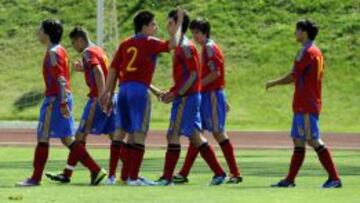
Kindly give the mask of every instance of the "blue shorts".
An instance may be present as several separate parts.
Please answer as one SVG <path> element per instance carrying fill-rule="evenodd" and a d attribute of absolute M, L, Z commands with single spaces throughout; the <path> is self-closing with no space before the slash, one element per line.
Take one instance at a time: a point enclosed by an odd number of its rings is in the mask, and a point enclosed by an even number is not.
<path fill-rule="evenodd" d="M 73 115 L 67 119 L 62 116 L 60 108 L 61 100 L 59 97 L 51 96 L 46 96 L 41 106 L 39 120 L 38 119 L 37 135 L 38 137 L 47 138 L 62 138 L 70 136 L 73 136 L 75 131 L 74 126 L 74 122 Z M 73 103 L 71 95 L 68 95 L 67 102 L 71 112 Z"/>
<path fill-rule="evenodd" d="M 116 108 L 118 113 L 116 120 L 116 127 L 123 130 L 128 133 L 147 133 L 149 126 L 151 110 L 151 101 L 149 92 L 147 86 L 141 83 L 135 82 L 127 82 L 120 85 L 119 90 L 117 104 L 118 104 Z"/>
<path fill-rule="evenodd" d="M 224 132 L 225 128 L 226 116 L 226 98 L 223 90 L 217 90 L 215 91 L 203 92 L 201 95 L 201 106 L 200 108 L 202 125 L 203 129 L 215 133 Z"/>
<path fill-rule="evenodd" d="M 312 139 L 313 140 L 317 140 L 320 138 L 319 121 L 319 116 L 315 114 L 309 113 L 311 114 L 298 113 L 294 113 L 291 132 L 291 136 L 293 139 L 308 140 Z"/>
<path fill-rule="evenodd" d="M 116 123 L 115 116 L 115 111 L 112 111 L 110 115 L 108 115 L 102 111 L 102 109 L 97 100 L 97 98 L 89 98 L 89 99 L 84 109 L 78 130 L 77 131 L 78 133 L 95 134 L 95 135 L 108 134 L 113 133 L 115 130 L 115 121 Z M 116 102 L 113 104 L 116 105 Z"/>
<path fill-rule="evenodd" d="M 196 93 L 191 95 L 182 97 L 176 97 L 172 104 L 169 129 L 168 130 L 168 136 L 172 136 L 176 135 L 177 136 L 183 135 L 187 137 L 191 137 L 196 129 L 199 131 L 202 129 L 200 113 L 201 95 L 200 93 Z"/>

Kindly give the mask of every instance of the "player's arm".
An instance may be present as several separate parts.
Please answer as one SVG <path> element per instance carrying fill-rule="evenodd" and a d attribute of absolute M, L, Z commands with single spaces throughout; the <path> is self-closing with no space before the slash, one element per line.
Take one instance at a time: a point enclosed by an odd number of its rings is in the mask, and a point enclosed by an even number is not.
<path fill-rule="evenodd" d="M 219 64 L 224 62 L 216 56 L 214 48 L 211 44 L 207 44 L 205 47 L 206 54 L 208 59 L 207 66 L 210 69 L 210 73 L 206 76 L 203 78 L 201 82 L 202 86 L 205 86 L 215 81 L 221 74 L 219 68 Z"/>
<path fill-rule="evenodd" d="M 100 65 L 95 65 L 97 66 L 93 67 L 93 71 L 96 83 L 96 86 L 99 93 L 102 93 L 104 91 L 105 87 L 105 77 L 104 73 L 101 68 Z"/>
<path fill-rule="evenodd" d="M 99 103 L 100 103 L 102 107 L 104 112 L 109 113 L 111 112 L 112 106 L 112 100 L 113 92 L 114 92 L 117 80 L 117 70 L 113 69 L 115 68 L 110 68 L 108 73 L 107 80 L 106 80 L 104 88 L 99 98 Z"/>
<path fill-rule="evenodd" d="M 215 71 L 211 71 L 208 75 L 201 80 L 202 87 L 203 86 L 205 86 L 215 81 L 220 75 L 220 71 L 216 70 Z"/>
<path fill-rule="evenodd" d="M 198 73 L 196 69 L 199 65 L 199 63 L 193 55 L 194 50 L 191 50 L 195 48 L 194 47 L 190 47 L 186 46 L 187 47 L 183 47 L 184 61 L 190 72 L 188 77 L 184 83 L 179 89 L 171 88 L 171 90 L 164 96 L 162 100 L 166 103 L 172 102 L 176 95 L 177 96 L 182 96 L 188 92 L 198 78 Z"/>
<path fill-rule="evenodd" d="M 269 81 L 266 82 L 266 90 L 267 90 L 273 87 L 281 85 L 285 85 L 290 84 L 294 82 L 291 71 L 290 73 L 289 73 L 278 79 L 273 80 Z"/>
<path fill-rule="evenodd" d="M 118 49 L 112 62 L 110 66 L 109 70 L 105 84 L 105 87 L 101 94 L 99 98 L 99 101 L 105 112 L 110 113 L 112 106 L 112 100 L 113 92 L 114 92 L 117 81 L 118 74 L 120 74 L 121 69 L 121 65 L 122 57 L 121 59 L 122 49 L 122 44 L 121 44 Z"/>
<path fill-rule="evenodd" d="M 165 94 L 164 91 L 163 91 L 157 87 L 152 84 L 150 86 L 150 90 L 152 94 L 153 94 L 159 99 L 161 99 L 164 95 Z"/>
<path fill-rule="evenodd" d="M 308 51 L 306 50 L 302 50 L 299 54 L 294 63 L 293 68 L 291 72 L 278 79 L 266 82 L 266 89 L 268 89 L 276 86 L 283 85 L 291 84 L 292 83 L 302 76 L 306 68 L 311 62 L 311 57 Z"/>
<path fill-rule="evenodd" d="M 62 68 L 60 64 L 60 60 L 64 60 L 55 52 L 57 51 L 50 51 L 50 55 L 51 65 L 50 73 L 54 79 L 55 77 L 58 84 L 61 102 L 60 100 L 60 106 L 62 115 L 66 118 L 69 118 L 71 114 L 70 115 L 70 110 L 67 103 L 67 98 L 66 83 L 67 83 L 66 79 L 63 75 L 62 73 L 63 71 L 63 66 Z M 63 65 L 64 64 L 68 62 L 63 61 Z"/>
<path fill-rule="evenodd" d="M 175 48 L 176 48 L 179 43 L 181 35 L 181 32 L 184 15 L 184 11 L 183 11 L 179 9 L 177 13 L 177 20 L 176 25 L 173 29 L 169 31 L 170 37 L 169 43 L 168 45 L 168 49 L 171 50 Z"/>
<path fill-rule="evenodd" d="M 195 71 L 191 71 L 188 78 L 181 88 L 178 90 L 177 94 L 181 96 L 185 94 L 193 85 L 194 83 L 197 79 L 197 72 Z"/>
<path fill-rule="evenodd" d="M 182 96 L 192 87 L 194 83 L 197 79 L 197 72 L 195 71 L 191 71 L 188 78 L 185 83 L 184 83 L 180 89 L 176 90 L 175 88 L 170 88 L 172 89 L 160 98 L 163 102 L 168 103 L 172 102 L 175 98 L 177 96 Z"/>

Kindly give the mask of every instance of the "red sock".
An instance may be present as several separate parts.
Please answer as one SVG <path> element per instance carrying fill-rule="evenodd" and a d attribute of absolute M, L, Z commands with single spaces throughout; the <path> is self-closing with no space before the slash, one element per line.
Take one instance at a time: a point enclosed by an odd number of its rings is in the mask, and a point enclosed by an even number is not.
<path fill-rule="evenodd" d="M 226 140 L 221 143 L 220 144 L 222 151 L 228 165 L 230 172 L 233 177 L 240 177 L 240 171 L 237 165 L 236 160 L 232 143 L 231 144 L 230 140 Z"/>
<path fill-rule="evenodd" d="M 216 157 L 215 153 L 212 147 L 205 143 L 199 147 L 199 150 L 201 155 L 213 172 L 214 172 L 216 176 L 220 176 L 225 174 L 225 173 Z"/>
<path fill-rule="evenodd" d="M 199 151 L 195 146 L 190 143 L 188 148 L 184 163 L 179 173 L 181 175 L 184 177 L 187 177 L 190 172 L 191 169 L 199 152 Z"/>
<path fill-rule="evenodd" d="M 78 159 L 75 153 L 73 152 L 75 151 L 70 150 L 67 161 L 67 165 L 63 171 L 63 176 L 68 177 L 66 178 L 70 178 L 72 175 L 72 173 L 79 160 Z M 79 144 L 82 144 L 85 148 L 86 144 L 85 142 L 84 142 L 79 142 Z"/>
<path fill-rule="evenodd" d="M 291 160 L 290 166 L 288 174 L 286 178 L 286 180 L 290 182 L 294 182 L 297 174 L 301 167 L 303 163 L 305 156 L 305 148 L 303 147 L 295 147 L 294 150 Z"/>
<path fill-rule="evenodd" d="M 120 156 L 122 157 L 122 163 L 123 161 L 121 172 L 121 180 L 126 182 L 129 176 L 129 169 L 131 165 L 131 161 L 130 157 L 131 153 L 131 145 L 129 144 L 125 144 L 124 147 L 121 148 Z"/>
<path fill-rule="evenodd" d="M 169 181 L 172 181 L 175 168 L 180 155 L 181 150 L 181 146 L 177 144 L 169 144 L 167 150 L 165 160 L 162 179 L 163 178 Z"/>
<path fill-rule="evenodd" d="M 40 182 L 42 177 L 43 171 L 48 158 L 49 148 L 49 144 L 47 143 L 43 143 L 39 142 L 36 147 L 34 155 L 33 166 L 34 167 L 33 172 L 31 179 L 35 181 Z"/>
<path fill-rule="evenodd" d="M 140 144 L 134 144 L 132 147 L 130 157 L 131 162 L 129 170 L 129 178 L 132 180 L 137 180 L 138 178 L 139 171 L 143 160 L 145 150 L 145 146 Z"/>
<path fill-rule="evenodd" d="M 332 180 L 340 180 L 339 175 L 336 168 L 329 150 L 326 147 L 322 146 L 321 146 L 316 149 L 316 151 L 317 153 L 320 161 L 323 166 L 327 172 L 329 176 Z"/>
<path fill-rule="evenodd" d="M 91 157 L 84 146 L 78 142 L 75 141 L 70 147 L 71 151 L 73 151 L 75 157 L 86 167 L 93 173 L 96 173 L 100 171 L 101 169 L 99 166 Z"/>
<path fill-rule="evenodd" d="M 108 177 L 110 177 L 115 176 L 116 170 L 120 156 L 120 152 L 122 145 L 123 147 L 123 142 L 121 141 L 114 141 L 116 140 L 112 141 L 110 149 L 109 169 L 109 173 Z"/>

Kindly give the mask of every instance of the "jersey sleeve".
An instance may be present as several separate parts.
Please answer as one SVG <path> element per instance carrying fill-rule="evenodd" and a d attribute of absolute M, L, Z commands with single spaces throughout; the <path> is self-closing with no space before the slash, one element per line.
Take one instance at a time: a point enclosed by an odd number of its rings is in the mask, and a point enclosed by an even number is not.
<path fill-rule="evenodd" d="M 190 72 L 191 71 L 197 71 L 197 67 L 199 66 L 199 62 L 194 55 L 195 51 L 196 48 L 192 46 L 183 46 L 182 48 L 182 52 L 184 57 L 184 61 L 187 66 Z"/>
<path fill-rule="evenodd" d="M 84 61 L 92 67 L 95 67 L 96 65 L 100 65 L 100 61 L 99 60 L 95 54 L 88 50 L 86 50 L 83 54 Z"/>
<path fill-rule="evenodd" d="M 153 54 L 157 54 L 165 52 L 169 52 L 169 41 L 160 40 L 160 39 L 152 37 L 150 37 L 148 41 L 148 50 Z"/>
<path fill-rule="evenodd" d="M 306 50 L 302 50 L 295 60 L 293 66 L 292 72 L 291 74 L 294 80 L 296 80 L 302 76 L 306 68 L 311 62 L 311 57 L 310 53 Z"/>
<path fill-rule="evenodd" d="M 210 44 L 207 44 L 205 47 L 205 53 L 207 57 L 207 65 L 211 71 L 219 71 L 220 67 L 220 66 L 222 62 L 221 58 L 216 54 L 216 51 L 214 46 Z"/>
<path fill-rule="evenodd" d="M 63 67 L 66 63 L 66 59 L 54 50 L 50 50 L 49 53 L 49 55 L 51 63 L 50 74 L 56 79 L 61 76 L 63 76 L 64 71 L 63 68 Z"/>
<path fill-rule="evenodd" d="M 110 68 L 112 68 L 119 72 L 120 72 L 122 67 L 121 68 L 122 59 L 123 61 L 122 56 L 122 52 L 124 48 L 123 49 L 124 45 L 122 44 L 120 44 L 119 48 L 117 50 L 113 59 L 111 63 Z"/>

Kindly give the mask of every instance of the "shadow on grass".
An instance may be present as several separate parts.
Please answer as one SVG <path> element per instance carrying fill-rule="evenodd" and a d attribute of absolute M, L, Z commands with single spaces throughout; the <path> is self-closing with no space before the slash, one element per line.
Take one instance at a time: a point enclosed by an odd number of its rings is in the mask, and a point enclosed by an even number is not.
<path fill-rule="evenodd" d="M 15 101 L 13 105 L 14 105 L 15 109 L 19 111 L 22 111 L 27 108 L 31 107 L 36 106 L 42 101 L 43 97 L 43 92 L 41 91 L 34 91 L 34 90 L 24 94 Z"/>

